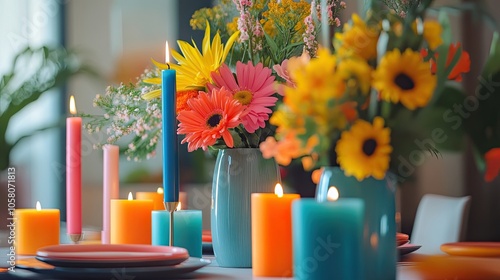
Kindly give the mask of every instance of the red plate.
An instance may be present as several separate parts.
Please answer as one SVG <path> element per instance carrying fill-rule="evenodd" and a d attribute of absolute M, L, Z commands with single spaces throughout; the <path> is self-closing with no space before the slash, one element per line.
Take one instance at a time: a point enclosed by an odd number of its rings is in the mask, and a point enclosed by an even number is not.
<path fill-rule="evenodd" d="M 85 245 L 59 245 L 40 248 L 37 252 L 36 258 L 39 260 L 55 266 L 66 267 L 113 267 L 120 266 L 124 267 L 143 266 L 176 265 L 189 258 L 189 255 L 186 249 L 177 247 L 142 245 L 96 244 L 87 244 Z"/>
<path fill-rule="evenodd" d="M 500 257 L 500 242 L 458 242 L 454 243 L 447 243 L 440 246 L 441 250 L 446 253 L 451 255 L 460 256 L 486 257 Z"/>

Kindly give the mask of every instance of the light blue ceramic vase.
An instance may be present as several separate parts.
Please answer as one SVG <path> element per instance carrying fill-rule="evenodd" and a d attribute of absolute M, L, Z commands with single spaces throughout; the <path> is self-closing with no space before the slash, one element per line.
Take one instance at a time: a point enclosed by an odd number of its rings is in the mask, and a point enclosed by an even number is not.
<path fill-rule="evenodd" d="M 264 159 L 259 149 L 255 148 L 245 148 L 243 149 L 223 149 L 219 151 L 214 170 L 212 189 L 211 225 L 213 248 L 217 263 L 222 267 L 252 267 L 251 221 L 251 193 L 272 193 L 276 184 L 281 182 L 278 166 L 274 159 Z"/>
<path fill-rule="evenodd" d="M 335 185 L 339 192 L 339 198 L 362 198 L 365 203 L 365 211 L 363 245 L 363 256 L 362 264 L 365 275 L 362 279 L 396 279 L 396 264 L 397 260 L 396 241 L 395 202 L 396 178 L 389 173 L 384 180 L 377 180 L 372 177 L 365 179 L 360 182 L 354 177 L 346 176 L 340 168 L 336 167 L 325 167 L 316 190 L 316 201 L 326 201 L 328 188 Z"/>

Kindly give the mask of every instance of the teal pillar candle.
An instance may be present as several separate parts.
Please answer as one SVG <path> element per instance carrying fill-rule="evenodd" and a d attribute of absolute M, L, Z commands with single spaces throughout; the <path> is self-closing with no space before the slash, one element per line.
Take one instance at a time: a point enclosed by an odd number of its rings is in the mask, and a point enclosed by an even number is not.
<path fill-rule="evenodd" d="M 193 257 L 202 257 L 202 214 L 201 210 L 181 210 L 174 212 L 174 236 L 173 245 L 179 247 L 187 249 L 190 256 Z M 159 211 L 152 211 L 152 245 L 158 245 L 169 246 L 169 234 L 170 212 L 163 210 Z"/>
<path fill-rule="evenodd" d="M 292 205 L 292 229 L 293 255 L 294 261 L 293 266 L 295 279 L 314 279 L 318 280 L 347 279 L 363 279 L 363 232 L 364 204 L 361 199 L 349 198 L 334 201 L 318 202 L 311 198 L 295 200 Z"/>

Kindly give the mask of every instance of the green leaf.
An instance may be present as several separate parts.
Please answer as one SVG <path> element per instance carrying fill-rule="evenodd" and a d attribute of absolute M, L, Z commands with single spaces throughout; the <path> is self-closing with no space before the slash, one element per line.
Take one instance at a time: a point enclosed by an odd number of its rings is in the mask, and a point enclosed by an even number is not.
<path fill-rule="evenodd" d="M 500 37 L 498 32 L 494 32 L 490 49 L 490 52 L 489 57 L 484 68 L 483 69 L 483 77 L 487 77 L 491 75 L 496 72 L 500 71 L 500 63 L 498 63 L 500 60 Z"/>
<path fill-rule="evenodd" d="M 266 33 L 264 33 L 267 43 L 269 46 L 271 50 L 271 54 L 276 54 L 278 51 L 278 47 L 277 45 L 271 37 Z M 277 58 L 275 57 L 273 57 L 274 62 L 277 63 Z"/>
<path fill-rule="evenodd" d="M 448 82 L 448 77 L 451 72 L 455 66 L 458 62 L 462 54 L 462 49 L 460 46 L 457 50 L 449 64 L 447 66 L 446 63 L 449 52 L 449 46 L 444 44 L 437 48 L 437 53 L 439 53 L 439 56 L 437 60 L 437 84 L 432 99 L 429 103 L 427 107 L 430 107 L 435 104 L 435 103 L 442 93 L 446 83 Z"/>
<path fill-rule="evenodd" d="M 8 164 L 9 153 L 19 141 L 37 132 L 50 128 L 50 126 L 27 132 L 28 133 L 15 139 L 6 140 L 6 133 L 11 120 L 18 112 L 22 111 L 25 107 L 38 100 L 45 92 L 62 85 L 73 75 L 79 73 L 81 65 L 75 63 L 75 53 L 66 51 L 64 48 L 44 46 L 36 49 L 27 47 L 16 54 L 12 62 L 10 71 L 2 76 L 0 82 L 0 100 L 3 104 L 0 114 L 0 144 L 5 150 L 0 159 L 0 170 L 4 168 L 6 161 Z M 25 65 L 31 63 L 39 67 L 34 69 L 31 77 L 25 78 Z M 11 85 L 10 81 L 16 81 L 15 85 Z"/>
<path fill-rule="evenodd" d="M 234 144 L 234 148 L 244 148 L 245 146 L 244 142 L 242 141 L 242 137 L 238 132 L 234 130 L 230 130 L 231 136 L 232 134 Z M 224 142 L 224 144 L 223 146 L 222 144 L 220 148 L 227 148 L 227 144 L 226 146 Z"/>

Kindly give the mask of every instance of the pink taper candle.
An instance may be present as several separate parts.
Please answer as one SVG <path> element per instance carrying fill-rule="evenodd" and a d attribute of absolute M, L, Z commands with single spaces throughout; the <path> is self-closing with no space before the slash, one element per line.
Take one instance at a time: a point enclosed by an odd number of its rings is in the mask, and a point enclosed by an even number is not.
<path fill-rule="evenodd" d="M 69 117 L 67 120 L 66 156 L 66 207 L 67 231 L 72 241 L 76 242 L 80 240 L 82 231 L 81 183 L 81 129 L 82 119 L 79 117 Z M 70 98 L 70 113 L 74 116 L 76 113 L 76 108 L 74 98 L 72 95 Z"/>
<path fill-rule="evenodd" d="M 103 215 L 103 229 L 101 238 L 102 244 L 110 244 L 110 203 L 111 199 L 119 199 L 119 147 L 115 145 L 108 144 L 103 146 Z"/>

